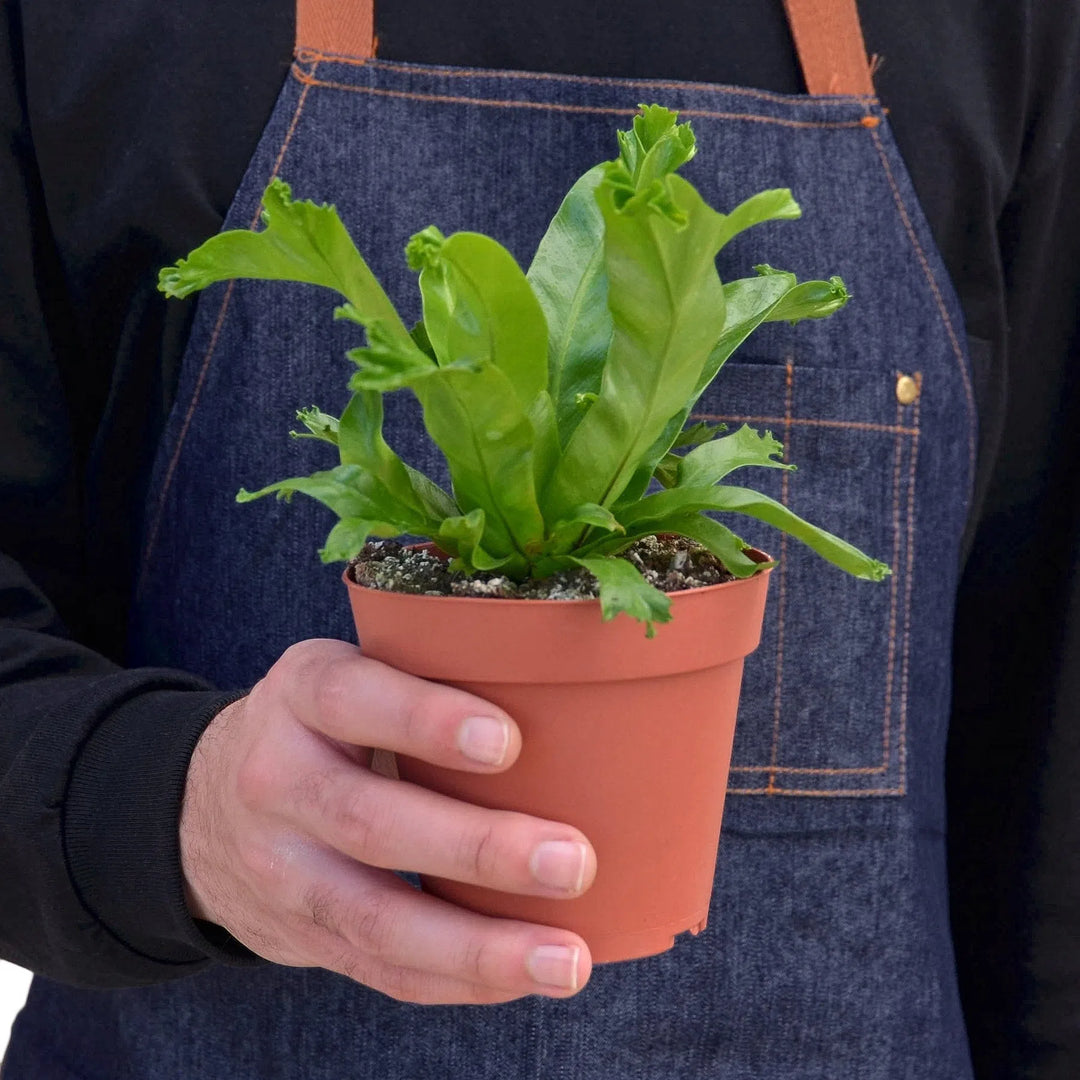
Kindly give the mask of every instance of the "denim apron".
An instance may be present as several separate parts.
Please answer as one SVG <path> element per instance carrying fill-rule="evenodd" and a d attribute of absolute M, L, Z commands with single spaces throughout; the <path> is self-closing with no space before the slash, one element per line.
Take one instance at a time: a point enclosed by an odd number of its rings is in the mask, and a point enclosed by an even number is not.
<path fill-rule="evenodd" d="M 779 557 L 761 647 L 747 665 L 709 928 L 656 958 L 598 967 L 584 993 L 570 1000 L 529 999 L 501 1006 L 423 1008 L 395 1002 L 327 971 L 219 966 L 152 988 L 88 992 L 37 980 L 10 1049 L 10 1080 L 504 1080 L 508 1078 L 962 1080 L 971 1076 L 949 932 L 944 840 L 943 759 L 949 703 L 951 615 L 977 435 L 961 313 L 878 101 L 815 65 L 814 26 L 789 5 L 811 95 L 792 96 L 714 85 L 431 67 L 380 61 L 364 54 L 366 7 L 338 42 L 304 40 L 312 8 L 302 3 L 297 60 L 230 212 L 226 227 L 252 227 L 267 180 L 281 175 L 299 197 L 334 202 L 407 323 L 420 316 L 416 283 L 401 254 L 405 239 L 426 224 L 491 233 L 526 265 L 563 193 L 588 166 L 617 154 L 614 136 L 643 101 L 668 105 L 693 122 L 701 151 L 684 174 L 721 210 L 766 187 L 790 186 L 805 212 L 801 222 L 764 224 L 740 236 L 721 253 L 721 278 L 744 277 L 762 260 L 809 278 L 841 274 L 855 300 L 825 322 L 766 326 L 729 364 L 699 405 L 700 417 L 773 429 L 800 470 L 754 476 L 764 491 L 892 564 L 894 575 L 880 586 L 852 580 L 767 528 L 736 522 L 739 533 Z M 337 566 L 323 567 L 314 555 L 331 522 L 316 503 L 234 505 L 236 490 L 332 465 L 324 445 L 286 437 L 298 406 L 342 409 L 355 327 L 330 319 L 336 297 L 310 287 L 248 282 L 214 288 L 202 296 L 147 508 L 145 559 L 133 623 L 133 661 L 184 667 L 229 688 L 253 684 L 292 641 L 313 636 L 354 637 Z M 406 393 L 388 397 L 387 436 L 405 459 L 446 481 Z"/>

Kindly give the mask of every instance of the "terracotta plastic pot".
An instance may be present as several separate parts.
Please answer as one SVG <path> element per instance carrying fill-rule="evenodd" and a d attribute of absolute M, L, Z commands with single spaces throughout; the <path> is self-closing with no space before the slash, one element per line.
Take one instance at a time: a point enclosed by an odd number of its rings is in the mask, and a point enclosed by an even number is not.
<path fill-rule="evenodd" d="M 673 619 L 648 640 L 641 624 L 623 615 L 603 623 L 597 601 L 555 601 L 417 596 L 373 590 L 346 580 L 363 653 L 410 673 L 463 688 L 503 707 L 522 728 L 523 748 L 517 763 L 501 775 L 478 775 L 448 770 L 399 755 L 398 770 L 404 779 L 478 805 L 527 813 L 572 824 L 588 835 L 597 853 L 595 884 L 579 899 L 555 900 L 513 895 L 428 876 L 421 882 L 427 891 L 475 911 L 571 929 L 585 937 L 595 962 L 630 959 L 666 951 L 681 931 L 699 932 L 706 924 L 730 760 L 743 660 L 759 643 L 769 574 L 765 570 L 747 579 L 671 594 Z"/>

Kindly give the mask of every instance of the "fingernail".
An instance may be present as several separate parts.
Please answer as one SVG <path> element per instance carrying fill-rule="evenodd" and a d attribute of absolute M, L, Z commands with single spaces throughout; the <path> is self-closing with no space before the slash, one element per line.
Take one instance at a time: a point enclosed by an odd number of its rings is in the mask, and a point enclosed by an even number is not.
<path fill-rule="evenodd" d="M 585 844 L 580 842 L 546 841 L 537 845 L 530 858 L 530 869 L 537 882 L 548 887 L 574 894 L 581 892 L 584 878 L 587 854 Z"/>
<path fill-rule="evenodd" d="M 528 957 L 526 961 L 527 970 L 534 981 L 544 985 L 573 990 L 578 989 L 578 965 L 580 954 L 580 946 L 538 946 Z"/>
<path fill-rule="evenodd" d="M 485 716 L 473 716 L 465 719 L 459 727 L 457 735 L 457 745 L 463 755 L 478 763 L 493 765 L 501 765 L 506 756 L 510 740 L 510 729 L 507 721 Z"/>

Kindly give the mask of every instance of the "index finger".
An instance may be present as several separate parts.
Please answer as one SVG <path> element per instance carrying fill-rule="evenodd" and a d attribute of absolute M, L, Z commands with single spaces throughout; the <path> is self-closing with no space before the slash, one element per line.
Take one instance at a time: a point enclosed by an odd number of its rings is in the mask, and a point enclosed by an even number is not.
<path fill-rule="evenodd" d="M 521 734 L 515 722 L 499 707 L 465 691 L 415 677 L 362 655 L 360 649 L 342 642 L 305 642 L 288 651 L 278 664 L 288 669 L 283 687 L 287 704 L 302 724 L 339 742 L 400 752 L 441 766 L 477 772 L 495 772 L 512 765 L 521 749 Z"/>

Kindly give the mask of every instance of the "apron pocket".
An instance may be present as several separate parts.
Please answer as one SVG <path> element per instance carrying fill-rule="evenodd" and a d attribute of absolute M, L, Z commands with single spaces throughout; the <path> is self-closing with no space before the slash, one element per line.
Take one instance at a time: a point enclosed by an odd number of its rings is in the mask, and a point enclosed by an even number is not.
<path fill-rule="evenodd" d="M 735 515 L 721 516 L 740 536 L 778 558 L 760 646 L 746 663 L 729 791 L 734 794 L 824 796 L 904 794 L 911 596 L 911 569 L 915 529 L 915 471 L 918 454 L 920 374 L 916 371 L 816 368 L 791 362 L 729 363 L 715 386 L 699 400 L 694 418 L 726 422 L 732 430 L 742 423 L 773 432 L 799 470 L 745 470 L 730 481 L 757 489 L 893 567 L 893 575 L 879 584 L 852 579 L 792 539 L 759 522 Z"/>

